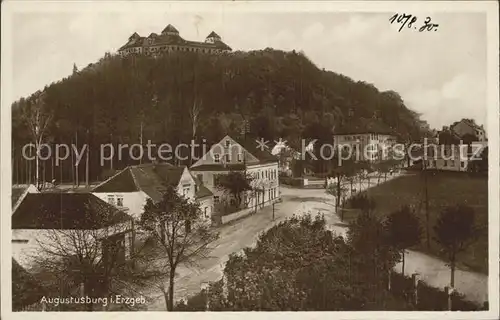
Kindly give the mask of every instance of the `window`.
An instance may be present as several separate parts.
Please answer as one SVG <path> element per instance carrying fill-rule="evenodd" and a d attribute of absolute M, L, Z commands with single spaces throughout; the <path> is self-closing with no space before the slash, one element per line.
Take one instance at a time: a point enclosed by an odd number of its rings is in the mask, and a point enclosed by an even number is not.
<path fill-rule="evenodd" d="M 115 205 L 115 199 L 114 195 L 108 195 L 107 197 L 109 205 L 110 204 Z"/>
<path fill-rule="evenodd" d="M 243 157 L 242 153 L 238 153 L 237 158 L 238 162 L 242 162 L 244 160 L 242 159 Z"/>
<path fill-rule="evenodd" d="M 446 168 L 447 164 L 447 160 L 444 160 L 444 165 Z"/>
<path fill-rule="evenodd" d="M 117 196 L 116 201 L 117 206 L 119 207 L 123 207 L 123 196 Z"/>
<path fill-rule="evenodd" d="M 465 168 L 465 163 L 463 160 L 461 163 L 461 167 L 464 168 Z"/>
<path fill-rule="evenodd" d="M 209 207 L 204 207 L 204 217 L 207 218 L 208 218 L 208 215 L 207 211 L 209 210 L 207 210 L 208 208 Z"/>
<path fill-rule="evenodd" d="M 228 163 L 230 162 L 230 154 L 225 154 L 225 162 Z"/>
<path fill-rule="evenodd" d="M 214 196 L 214 204 L 218 204 L 219 202 L 219 196 Z"/>
<path fill-rule="evenodd" d="M 230 140 L 226 140 L 225 143 L 226 148 L 229 148 L 230 146 Z"/>
<path fill-rule="evenodd" d="M 183 186 L 183 194 L 184 196 L 188 195 L 190 191 L 190 187 L 192 187 L 188 184 L 184 185 Z"/>
<path fill-rule="evenodd" d="M 220 155 L 218 154 L 214 154 L 214 161 L 217 163 L 221 162 L 220 161 Z"/>

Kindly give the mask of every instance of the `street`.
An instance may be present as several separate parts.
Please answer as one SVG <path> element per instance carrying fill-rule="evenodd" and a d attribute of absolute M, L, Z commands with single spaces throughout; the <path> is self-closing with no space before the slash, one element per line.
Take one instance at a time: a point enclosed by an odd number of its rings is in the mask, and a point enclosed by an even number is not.
<path fill-rule="evenodd" d="M 330 229 L 338 235 L 345 235 L 346 227 L 335 213 L 334 203 L 334 197 L 326 193 L 324 189 L 306 189 L 290 188 L 281 186 L 281 192 L 282 202 L 275 205 L 275 221 L 272 220 L 272 206 L 268 206 L 254 214 L 217 228 L 220 233 L 220 237 L 215 243 L 210 258 L 199 261 L 199 268 L 178 267 L 175 285 L 175 300 L 185 299 L 199 292 L 202 284 L 219 280 L 222 276 L 223 267 L 230 254 L 238 252 L 244 248 L 254 245 L 259 235 L 276 224 L 294 215 L 310 214 L 315 215 L 319 213 L 324 215 Z M 409 275 L 414 272 L 418 272 L 422 280 L 431 285 L 442 289 L 449 282 L 450 272 L 445 262 L 420 252 L 409 251 L 406 256 L 405 273 Z M 456 270 L 456 289 L 470 300 L 475 301 L 481 304 L 487 300 L 488 276 L 468 271 Z M 166 310 L 165 302 L 161 293 L 157 291 L 157 295 L 149 306 L 148 310 Z M 370 183 L 364 182 L 361 187 L 363 191 L 369 186 L 376 185 L 377 177 L 370 177 Z M 399 263 L 395 268 L 400 273 L 401 267 Z M 391 175 L 388 180 L 393 179 L 399 175 Z M 357 182 L 354 187 L 360 188 Z"/>

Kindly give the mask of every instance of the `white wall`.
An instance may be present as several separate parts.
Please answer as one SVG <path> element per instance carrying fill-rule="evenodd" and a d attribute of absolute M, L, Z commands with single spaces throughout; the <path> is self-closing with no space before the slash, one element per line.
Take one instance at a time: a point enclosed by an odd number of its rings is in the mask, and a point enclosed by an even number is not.
<path fill-rule="evenodd" d="M 57 251 L 61 248 L 71 251 L 74 247 L 69 240 L 77 234 L 72 230 L 56 230 L 34 229 L 16 229 L 12 231 L 12 253 L 13 257 L 22 266 L 28 269 L 32 266 L 35 261 L 35 257 L 38 257 L 45 252 L 42 247 Z M 130 233 L 132 229 L 131 222 L 127 221 L 110 227 L 97 230 L 81 230 L 81 234 L 88 237 L 87 239 L 88 243 L 92 243 L 92 241 L 104 239 L 106 237 L 123 232 Z M 126 246 L 126 253 L 130 247 Z M 58 238 L 60 241 L 53 241 Z M 70 237 L 64 235 L 70 234 Z"/>
<path fill-rule="evenodd" d="M 115 197 L 115 204 L 116 202 L 116 198 L 120 196 L 123 197 L 123 207 L 116 207 L 124 211 L 130 215 L 135 219 L 139 219 L 144 210 L 144 206 L 148 197 L 147 194 L 142 191 L 137 191 L 135 192 L 118 192 L 114 193 L 110 192 L 106 193 L 98 193 L 94 192 L 93 194 L 102 200 L 108 203 L 108 195 L 111 195 Z"/>

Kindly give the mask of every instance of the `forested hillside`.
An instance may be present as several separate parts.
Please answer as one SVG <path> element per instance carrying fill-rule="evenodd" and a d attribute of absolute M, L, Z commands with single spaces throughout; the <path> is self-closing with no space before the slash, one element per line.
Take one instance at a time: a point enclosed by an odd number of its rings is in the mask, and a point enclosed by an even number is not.
<path fill-rule="evenodd" d="M 25 116 L 26 110 L 41 109 L 50 116 L 43 140 L 58 143 L 90 143 L 90 179 L 95 180 L 112 165 L 100 166 L 98 157 L 99 145 L 107 143 L 139 143 L 142 135 L 142 142 L 177 144 L 190 141 L 194 136 L 196 140 L 206 139 L 208 144 L 214 143 L 226 133 L 237 135 L 241 130 L 244 119 L 249 121 L 250 135 L 271 140 L 281 137 L 300 147 L 300 138 L 320 138 L 331 141 L 331 132 L 349 131 L 367 129 L 392 132 L 405 141 L 418 134 L 421 123 L 416 113 L 406 108 L 401 97 L 393 91 L 381 92 L 371 84 L 354 81 L 346 76 L 319 69 L 301 53 L 268 49 L 260 51 L 236 52 L 218 55 L 201 55 L 193 53 L 173 53 L 159 58 L 106 56 L 97 63 L 43 89 L 43 99 L 36 100 L 40 92 L 13 103 L 13 135 L 14 182 L 29 174 L 29 164 L 20 160 L 21 147 L 32 140 Z M 45 180 L 51 180 L 52 175 L 59 181 L 72 179 L 71 158 L 61 167 L 46 169 Z M 135 162 L 125 159 L 113 162 L 113 170 Z M 84 158 L 80 165 L 80 176 L 85 171 Z"/>

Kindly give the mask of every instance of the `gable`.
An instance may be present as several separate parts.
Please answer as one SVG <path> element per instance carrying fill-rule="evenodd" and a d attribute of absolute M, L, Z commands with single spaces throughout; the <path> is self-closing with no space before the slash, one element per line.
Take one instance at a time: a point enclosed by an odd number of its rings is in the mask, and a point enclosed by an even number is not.
<path fill-rule="evenodd" d="M 242 165 L 243 163 L 250 164 L 254 164 L 259 163 L 259 159 L 255 155 L 250 152 L 239 142 L 227 135 L 222 139 L 222 140 L 212 146 L 208 152 L 200 159 L 193 164 L 192 168 L 196 170 L 197 167 L 210 165 L 214 165 L 223 167 L 224 164 L 229 165 Z M 219 155 L 219 163 L 214 159 Z M 228 159 L 226 159 L 226 155 L 230 155 Z M 238 158 L 238 154 L 241 154 L 240 158 Z"/>

